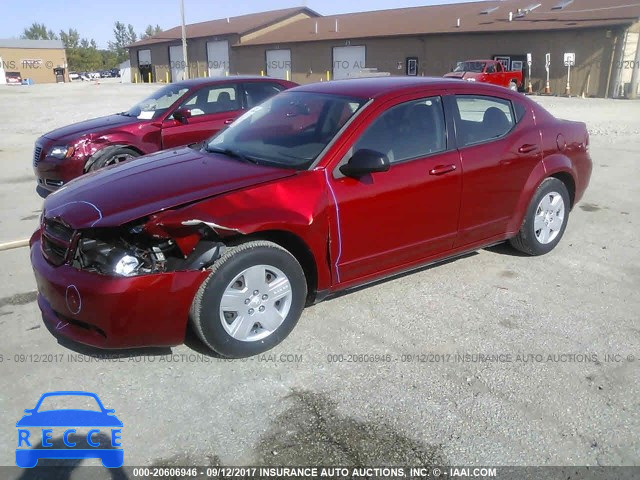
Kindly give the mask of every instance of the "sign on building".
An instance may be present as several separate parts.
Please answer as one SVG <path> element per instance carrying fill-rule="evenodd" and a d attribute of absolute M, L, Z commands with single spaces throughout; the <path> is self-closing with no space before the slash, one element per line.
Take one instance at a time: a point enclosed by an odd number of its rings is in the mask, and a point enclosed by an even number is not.
<path fill-rule="evenodd" d="M 564 65 L 567 66 L 575 66 L 575 53 L 564 53 Z"/>

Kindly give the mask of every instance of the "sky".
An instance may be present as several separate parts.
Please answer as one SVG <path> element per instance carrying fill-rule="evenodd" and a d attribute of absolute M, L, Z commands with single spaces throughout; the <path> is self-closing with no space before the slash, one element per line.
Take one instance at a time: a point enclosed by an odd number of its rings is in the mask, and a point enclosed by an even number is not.
<path fill-rule="evenodd" d="M 117 21 L 132 25 L 139 36 L 149 24 L 159 24 L 164 30 L 180 24 L 180 0 L 32 0 L 24 2 L 19 0 L 0 0 L 0 38 L 19 38 L 25 28 L 35 22 L 42 23 L 57 33 L 61 30 L 76 29 L 82 38 L 95 39 L 99 48 L 107 48 L 108 41 L 113 40 L 113 25 Z M 267 1 L 251 0 L 184 0 L 186 23 L 194 23 L 213 19 L 292 7 L 306 6 L 323 15 L 447 3 L 459 3 L 460 0 L 378 0 L 356 1 L 334 0 L 271 0 Z"/>

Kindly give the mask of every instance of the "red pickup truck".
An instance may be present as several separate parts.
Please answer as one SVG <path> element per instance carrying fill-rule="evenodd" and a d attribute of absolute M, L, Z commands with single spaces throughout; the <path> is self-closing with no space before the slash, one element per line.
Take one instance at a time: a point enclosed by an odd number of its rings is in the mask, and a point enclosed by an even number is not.
<path fill-rule="evenodd" d="M 474 81 L 494 84 L 509 88 L 516 91 L 523 87 L 523 72 L 517 70 L 511 71 L 505 70 L 501 62 L 494 60 L 469 60 L 460 63 L 453 71 L 444 76 L 448 78 L 458 78 L 474 82 Z"/>

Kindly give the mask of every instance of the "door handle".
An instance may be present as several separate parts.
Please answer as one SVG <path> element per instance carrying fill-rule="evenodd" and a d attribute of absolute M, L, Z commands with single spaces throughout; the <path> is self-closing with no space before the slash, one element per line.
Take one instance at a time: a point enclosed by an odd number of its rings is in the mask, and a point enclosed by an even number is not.
<path fill-rule="evenodd" d="M 437 166 L 430 170 L 429 174 L 432 175 L 440 175 L 448 173 L 456 170 L 456 165 L 451 164 L 449 165 L 441 165 Z"/>
<path fill-rule="evenodd" d="M 235 119 L 230 118 L 232 119 L 226 119 L 224 122 L 225 125 L 229 125 L 229 124 L 233 123 L 233 122 Z"/>
<path fill-rule="evenodd" d="M 538 150 L 538 146 L 535 144 L 525 144 L 521 146 L 520 146 L 518 150 L 519 153 L 524 153 L 522 154 L 531 153 L 535 151 Z"/>

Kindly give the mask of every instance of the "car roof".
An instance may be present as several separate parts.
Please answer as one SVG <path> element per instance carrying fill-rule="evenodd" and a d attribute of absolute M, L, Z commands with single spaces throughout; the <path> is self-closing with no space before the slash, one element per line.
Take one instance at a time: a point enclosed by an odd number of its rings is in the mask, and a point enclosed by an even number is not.
<path fill-rule="evenodd" d="M 404 92 L 427 87 L 444 89 L 465 86 L 469 86 L 468 82 L 463 82 L 459 79 L 436 77 L 418 77 L 398 76 L 396 77 L 380 77 L 358 78 L 315 83 L 293 88 L 287 92 L 299 91 L 349 96 L 356 98 L 376 98 L 390 94 Z M 505 88 L 488 84 L 474 85 L 479 92 L 488 90 L 497 93 L 505 93 Z"/>
<path fill-rule="evenodd" d="M 216 84 L 232 83 L 240 81 L 265 81 L 281 83 L 286 83 L 283 80 L 271 77 L 261 76 L 254 76 L 247 75 L 243 76 L 221 76 L 197 78 L 185 80 L 179 82 L 175 82 L 174 85 L 184 86 L 190 88 L 203 85 Z"/>

